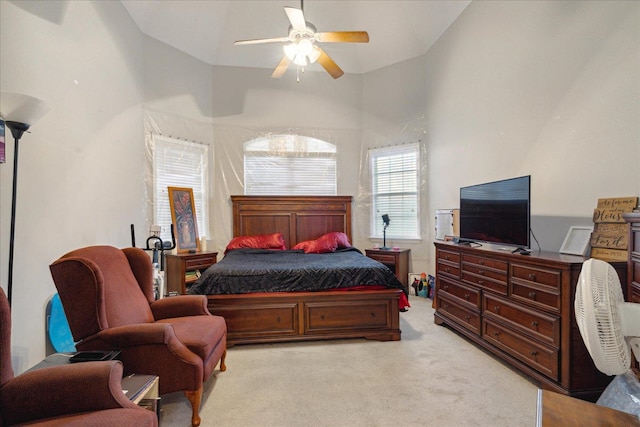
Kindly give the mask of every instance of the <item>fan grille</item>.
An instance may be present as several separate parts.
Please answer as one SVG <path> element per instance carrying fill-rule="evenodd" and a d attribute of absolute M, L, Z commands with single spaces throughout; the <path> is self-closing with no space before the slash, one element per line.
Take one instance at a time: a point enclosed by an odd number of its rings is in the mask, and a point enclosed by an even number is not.
<path fill-rule="evenodd" d="M 586 346 L 597 368 L 602 372 L 608 375 L 618 375 L 627 371 L 631 363 L 629 348 L 622 333 L 620 315 L 617 305 L 624 302 L 621 285 L 616 271 L 611 265 L 603 261 L 595 259 L 590 259 L 583 264 L 576 293 L 575 306 L 576 322 Z"/>

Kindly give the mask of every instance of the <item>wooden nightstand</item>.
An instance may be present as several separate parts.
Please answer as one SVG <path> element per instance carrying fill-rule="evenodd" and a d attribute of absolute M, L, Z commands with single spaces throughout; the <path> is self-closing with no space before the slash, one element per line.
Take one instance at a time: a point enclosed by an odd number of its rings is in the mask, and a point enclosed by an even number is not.
<path fill-rule="evenodd" d="M 217 262 L 217 252 L 198 252 L 194 253 L 165 254 L 165 277 L 166 281 L 165 292 L 165 296 L 178 295 L 186 294 L 188 287 L 200 277 L 200 274 L 209 267 Z"/>
<path fill-rule="evenodd" d="M 391 269 L 405 288 L 408 288 L 409 257 L 410 249 L 389 250 L 375 249 L 366 249 L 365 252 L 367 257 L 371 258 L 385 265 Z"/>

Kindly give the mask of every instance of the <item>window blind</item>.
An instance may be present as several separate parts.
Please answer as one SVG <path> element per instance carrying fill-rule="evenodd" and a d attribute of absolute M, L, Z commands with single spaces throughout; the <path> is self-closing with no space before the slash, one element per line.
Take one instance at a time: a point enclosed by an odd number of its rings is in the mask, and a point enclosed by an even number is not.
<path fill-rule="evenodd" d="M 371 162 L 372 206 L 371 230 L 374 237 L 382 237 L 384 226 L 382 219 L 382 214 L 389 214 L 390 224 L 386 231 L 387 237 L 395 238 L 416 239 L 420 238 L 418 199 L 419 165 L 418 144 L 409 144 L 401 146 L 372 150 L 370 154 Z"/>
<path fill-rule="evenodd" d="M 170 225 L 172 221 L 168 193 L 168 187 L 191 188 L 193 191 L 199 237 L 209 236 L 207 224 L 208 214 L 207 210 L 208 190 L 208 145 L 199 143 L 184 141 L 173 138 L 157 135 L 153 135 L 153 174 L 154 208 L 154 223 L 162 227 L 161 239 L 170 241 Z"/>
<path fill-rule="evenodd" d="M 312 138 L 298 135 L 274 135 L 245 143 L 244 150 L 244 169 L 245 195 L 337 195 L 336 153 L 335 145 Z"/>

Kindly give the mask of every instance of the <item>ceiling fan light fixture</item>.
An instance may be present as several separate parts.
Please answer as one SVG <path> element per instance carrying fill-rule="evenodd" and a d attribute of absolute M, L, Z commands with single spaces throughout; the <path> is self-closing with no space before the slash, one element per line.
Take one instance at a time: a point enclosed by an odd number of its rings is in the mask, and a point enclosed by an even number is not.
<path fill-rule="evenodd" d="M 335 79 L 344 75 L 344 71 L 316 44 L 325 42 L 330 43 L 369 43 L 369 37 L 366 31 L 335 31 L 318 33 L 315 26 L 305 20 L 302 2 L 299 9 L 292 7 L 284 7 L 285 12 L 290 23 L 289 32 L 287 37 L 245 40 L 238 40 L 233 44 L 240 45 L 283 42 L 284 55 L 272 74 L 272 78 L 279 78 L 283 76 L 289 64 L 294 63 L 303 69 L 308 65 L 317 62 Z"/>
<path fill-rule="evenodd" d="M 321 53 L 320 49 L 316 46 L 314 44 L 313 49 L 309 55 L 308 55 L 310 64 L 311 63 L 315 63 L 318 59 L 320 57 Z"/>
<path fill-rule="evenodd" d="M 303 66 L 304 66 L 308 65 L 307 61 L 306 56 L 299 53 L 298 53 L 293 61 L 296 65 Z"/>
<path fill-rule="evenodd" d="M 294 61 L 297 55 L 298 51 L 297 44 L 295 43 L 289 43 L 291 44 L 286 44 L 284 47 L 284 52 L 287 57 L 292 61 Z"/>

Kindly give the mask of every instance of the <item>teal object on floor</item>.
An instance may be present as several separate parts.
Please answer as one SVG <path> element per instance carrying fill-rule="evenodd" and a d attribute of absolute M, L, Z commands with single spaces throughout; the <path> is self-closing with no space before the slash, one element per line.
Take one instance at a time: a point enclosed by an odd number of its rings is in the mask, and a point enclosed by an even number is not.
<path fill-rule="evenodd" d="M 52 345 L 57 352 L 75 352 L 76 349 L 67 319 L 59 296 L 57 293 L 51 298 L 50 305 L 50 312 L 47 318 L 47 328 L 50 341 Z"/>

